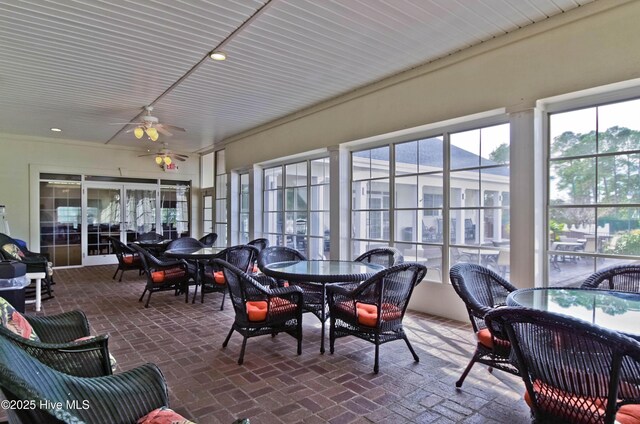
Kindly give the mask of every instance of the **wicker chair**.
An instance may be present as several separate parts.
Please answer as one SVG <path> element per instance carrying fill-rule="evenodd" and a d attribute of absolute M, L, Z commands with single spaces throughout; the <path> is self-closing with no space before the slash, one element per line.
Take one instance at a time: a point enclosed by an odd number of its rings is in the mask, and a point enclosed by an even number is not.
<path fill-rule="evenodd" d="M 113 237 L 109 237 L 112 249 L 116 256 L 118 261 L 118 266 L 112 278 L 115 279 L 119 271 L 121 271 L 120 277 L 118 281 L 122 282 L 122 277 L 125 271 L 132 270 L 137 270 L 140 276 L 144 270 L 144 268 L 141 259 L 137 252 L 123 243 L 117 238 Z"/>
<path fill-rule="evenodd" d="M 162 372 L 154 364 L 147 364 L 120 374 L 95 378 L 85 378 L 68 375 L 55 370 L 37 360 L 4 338 L 0 336 L 0 388 L 7 399 L 11 401 L 21 400 L 24 405 L 34 405 L 22 408 L 6 409 L 11 423 L 37 424 L 58 423 L 89 423 L 102 424 L 133 423 L 154 409 L 168 405 L 168 391 Z"/>
<path fill-rule="evenodd" d="M 640 343 L 621 334 L 563 315 L 522 308 L 500 308 L 486 314 L 487 326 L 500 337 L 508 336 L 526 387 L 525 400 L 530 407 L 536 422 L 613 423 L 617 420 L 624 423 L 637 423 L 640 416 Z"/>
<path fill-rule="evenodd" d="M 149 232 L 140 234 L 137 238 L 137 241 L 144 242 L 159 242 L 165 239 L 163 236 L 153 231 Z"/>
<path fill-rule="evenodd" d="M 629 264 L 625 265 L 613 266 L 601 270 L 588 277 L 581 285 L 582 288 L 599 288 L 640 293 L 640 265 L 634 265 Z"/>
<path fill-rule="evenodd" d="M 144 290 L 139 300 L 141 302 L 148 291 L 149 294 L 144 308 L 148 308 L 151 296 L 153 292 L 173 290 L 177 294 L 181 291 L 185 291 L 185 301 L 188 301 L 188 288 L 190 277 L 189 269 L 185 260 L 178 260 L 158 258 L 139 246 L 132 244 L 132 248 L 138 252 L 143 264 L 147 278 L 147 282 Z"/>
<path fill-rule="evenodd" d="M 466 377 L 475 363 L 478 362 L 489 366 L 489 372 L 496 368 L 518 376 L 518 369 L 510 359 L 510 344 L 505 340 L 497 340 L 486 327 L 484 319 L 486 313 L 497 307 L 506 305 L 506 299 L 509 293 L 516 290 L 514 286 L 494 272 L 487 268 L 476 264 L 462 263 L 453 266 L 450 270 L 450 280 L 456 292 L 465 303 L 470 320 L 478 341 L 473 357 L 457 382 L 456 387 L 461 387 Z"/>
<path fill-rule="evenodd" d="M 354 260 L 360 262 L 371 263 L 381 265 L 387 268 L 403 263 L 404 259 L 400 252 L 396 248 L 387 247 L 385 248 L 377 248 L 367 251 Z"/>
<path fill-rule="evenodd" d="M 12 238 L 5 234 L 0 233 L 0 257 L 9 260 L 17 260 L 23 263 L 27 266 L 27 273 L 44 273 L 45 277 L 42 281 L 44 285 L 43 287 L 46 291 L 47 298 L 53 298 L 51 286 L 53 283 L 53 273 L 48 256 L 40 253 L 32 252 L 23 247 Z"/>
<path fill-rule="evenodd" d="M 229 263 L 243 272 L 249 272 L 253 269 L 253 264 L 258 253 L 254 246 L 242 245 L 238 245 L 227 248 L 217 254 L 214 259 L 220 259 Z M 213 260 L 205 267 L 202 284 L 201 295 L 201 302 L 204 302 L 204 297 L 205 293 L 219 292 L 223 294 L 220 310 L 224 310 L 224 305 L 227 289 L 226 279 L 220 267 L 215 264 L 217 263 Z"/>
<path fill-rule="evenodd" d="M 351 290 L 337 285 L 327 285 L 327 291 L 330 319 L 330 353 L 334 353 L 335 338 L 353 335 L 375 344 L 374 374 L 379 372 L 379 345 L 396 340 L 403 339 L 407 345 L 415 361 L 419 362 L 419 358 L 412 347 L 403 329 L 402 321 L 411 295 L 414 288 L 426 275 L 427 269 L 422 265 L 414 263 L 407 263 L 388 268 L 378 273 Z"/>
<path fill-rule="evenodd" d="M 4 325 L 0 325 L 0 335 L 22 349 L 41 362 L 61 372 L 81 377 L 92 377 L 108 375 L 112 374 L 112 367 L 108 350 L 108 335 L 90 337 L 89 325 L 85 314 L 79 310 L 48 316 L 37 316 L 23 315 L 39 339 L 38 341 L 23 337 L 8 329 Z M 0 308 L 4 311 L 8 308 L 12 308 L 4 299 L 0 299 Z"/>
<path fill-rule="evenodd" d="M 269 246 L 269 240 L 265 238 L 259 238 L 251 241 L 246 244 L 256 247 L 258 249 L 258 253 Z"/>
<path fill-rule="evenodd" d="M 272 289 L 261 284 L 243 271 L 229 263 L 220 259 L 214 259 L 213 264 L 223 271 L 229 290 L 230 296 L 235 312 L 234 322 L 223 344 L 226 347 L 234 330 L 244 336 L 238 364 L 242 366 L 247 338 L 270 334 L 274 337 L 277 333 L 284 332 L 297 339 L 297 354 L 301 355 L 302 331 L 302 313 L 303 299 L 302 290 L 295 286 Z"/>
<path fill-rule="evenodd" d="M 217 233 L 209 233 L 199 239 L 200 242 L 204 244 L 205 247 L 213 247 L 218 237 Z"/>

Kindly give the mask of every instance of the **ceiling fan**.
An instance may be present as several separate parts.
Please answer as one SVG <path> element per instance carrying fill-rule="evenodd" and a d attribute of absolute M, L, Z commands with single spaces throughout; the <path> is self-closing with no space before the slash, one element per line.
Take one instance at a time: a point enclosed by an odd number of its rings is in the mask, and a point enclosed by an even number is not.
<path fill-rule="evenodd" d="M 158 141 L 159 133 L 168 136 L 174 135 L 169 130 L 186 132 L 187 131 L 183 128 L 167 124 L 160 124 L 158 118 L 151 115 L 153 108 L 152 106 L 144 106 L 146 114 L 140 117 L 140 122 L 114 123 L 111 124 L 124 125 L 135 125 L 135 127 L 126 131 L 126 133 L 133 132 L 136 139 L 141 139 L 145 133 L 153 141 Z"/>
<path fill-rule="evenodd" d="M 167 146 L 167 143 L 163 143 L 163 148 L 157 152 L 154 153 L 152 152 L 140 155 L 137 157 L 155 156 L 155 162 L 160 166 L 170 165 L 176 160 L 181 161 L 185 161 L 188 157 L 187 155 L 175 153 L 170 151 Z"/>

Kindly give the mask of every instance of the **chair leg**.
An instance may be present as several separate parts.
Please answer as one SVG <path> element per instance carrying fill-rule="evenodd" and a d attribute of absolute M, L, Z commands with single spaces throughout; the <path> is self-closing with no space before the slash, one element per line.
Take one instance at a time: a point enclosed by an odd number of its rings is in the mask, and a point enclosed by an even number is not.
<path fill-rule="evenodd" d="M 379 336 L 377 333 L 375 336 L 375 350 L 374 369 L 374 373 L 378 375 L 379 367 Z"/>
<path fill-rule="evenodd" d="M 476 350 L 472 358 L 459 379 L 455 384 L 456 388 L 460 388 L 462 385 L 466 377 L 475 363 L 479 357 L 480 356 L 478 347 Z"/>
<path fill-rule="evenodd" d="M 148 289 L 145 286 L 145 288 L 140 298 L 139 297 L 139 302 L 143 302 L 142 301 Z"/>
<path fill-rule="evenodd" d="M 238 361 L 238 365 L 242 365 L 243 363 L 243 362 L 245 351 L 247 340 L 247 335 L 243 336 L 243 341 L 240 354 L 240 357 Z"/>
<path fill-rule="evenodd" d="M 226 289 L 223 293 L 223 296 L 220 309 L 221 311 L 224 310 L 224 304 L 226 296 Z"/>
<path fill-rule="evenodd" d="M 152 293 L 151 289 L 150 291 L 149 289 L 149 294 L 147 298 L 146 305 L 145 303 L 145 308 L 148 308 L 149 306 L 150 300 Z"/>
<path fill-rule="evenodd" d="M 301 356 L 302 350 L 302 319 L 298 317 L 297 324 L 297 341 L 298 339 L 297 354 Z"/>
<path fill-rule="evenodd" d="M 223 347 L 224 349 L 227 345 L 234 330 L 234 328 L 232 327 L 229 332 L 226 338 L 223 343 Z"/>
<path fill-rule="evenodd" d="M 199 284 L 197 282 L 195 285 L 194 292 L 192 300 L 192 304 L 194 304 L 197 296 L 198 288 Z"/>
<path fill-rule="evenodd" d="M 419 362 L 419 358 L 415 351 L 414 350 L 407 337 L 406 334 L 403 334 L 403 338 L 407 345 L 415 361 L 415 362 Z"/>
<path fill-rule="evenodd" d="M 330 354 L 334 353 L 335 333 L 335 318 L 331 317 L 330 320 L 330 329 L 329 333 L 330 339 Z"/>
<path fill-rule="evenodd" d="M 120 269 L 119 267 L 118 267 L 115 272 L 112 278 L 112 280 L 115 279 L 117 274 Z"/>
<path fill-rule="evenodd" d="M 120 283 L 122 280 L 122 278 L 124 273 L 124 269 L 122 269 L 121 272 L 119 280 Z"/>

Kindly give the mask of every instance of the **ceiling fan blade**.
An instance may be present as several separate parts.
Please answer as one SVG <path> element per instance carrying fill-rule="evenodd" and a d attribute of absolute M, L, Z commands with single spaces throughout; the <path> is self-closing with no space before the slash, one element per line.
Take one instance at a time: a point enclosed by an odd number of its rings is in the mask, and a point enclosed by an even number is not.
<path fill-rule="evenodd" d="M 185 161 L 185 159 L 183 158 L 174 156 L 174 159 L 180 161 Z"/>
<path fill-rule="evenodd" d="M 164 129 L 162 125 L 156 125 L 155 127 L 157 131 L 164 135 L 168 136 L 172 136 L 173 134 L 165 129 Z"/>
<path fill-rule="evenodd" d="M 138 157 L 153 156 L 163 155 L 159 153 L 148 153 L 146 154 L 138 155 Z"/>
<path fill-rule="evenodd" d="M 186 129 L 179 127 L 167 124 L 159 124 L 167 128 L 177 131 L 186 132 Z"/>
<path fill-rule="evenodd" d="M 173 154 L 173 156 L 181 158 L 185 158 L 185 159 L 189 157 L 189 156 L 181 154 Z"/>
<path fill-rule="evenodd" d="M 109 123 L 109 125 L 135 125 L 137 126 L 144 125 L 144 122 L 117 122 L 115 123 Z"/>

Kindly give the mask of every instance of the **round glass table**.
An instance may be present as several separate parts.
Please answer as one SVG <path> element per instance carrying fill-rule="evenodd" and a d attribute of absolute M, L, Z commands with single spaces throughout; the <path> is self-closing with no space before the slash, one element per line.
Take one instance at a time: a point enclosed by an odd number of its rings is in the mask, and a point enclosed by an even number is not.
<path fill-rule="evenodd" d="M 507 299 L 507 306 L 519 306 L 562 314 L 587 321 L 605 328 L 623 333 L 636 339 L 640 339 L 640 294 L 635 293 L 607 290 L 572 288 L 537 288 L 533 289 L 520 289 L 510 293 Z"/>
<path fill-rule="evenodd" d="M 381 265 L 350 261 L 322 260 L 308 260 L 306 261 L 294 261 L 278 262 L 267 265 L 261 270 L 265 275 L 290 282 L 303 282 L 309 284 L 318 284 L 322 304 L 317 315 L 321 322 L 321 341 L 320 352 L 324 354 L 325 322 L 328 317 L 328 312 L 326 306 L 326 284 L 364 281 L 385 268 Z"/>

